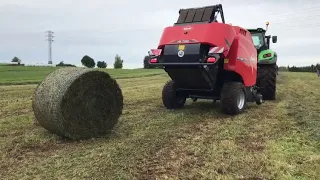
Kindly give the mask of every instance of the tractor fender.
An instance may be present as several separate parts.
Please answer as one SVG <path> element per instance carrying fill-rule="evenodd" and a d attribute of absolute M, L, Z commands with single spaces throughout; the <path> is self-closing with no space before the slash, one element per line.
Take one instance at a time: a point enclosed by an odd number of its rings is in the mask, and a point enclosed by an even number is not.
<path fill-rule="evenodd" d="M 274 51 L 270 49 L 266 50 L 264 50 L 259 53 L 258 58 L 258 64 L 276 64 L 277 62 L 277 53 Z M 271 56 L 267 57 L 266 56 L 267 54 L 271 54 Z"/>

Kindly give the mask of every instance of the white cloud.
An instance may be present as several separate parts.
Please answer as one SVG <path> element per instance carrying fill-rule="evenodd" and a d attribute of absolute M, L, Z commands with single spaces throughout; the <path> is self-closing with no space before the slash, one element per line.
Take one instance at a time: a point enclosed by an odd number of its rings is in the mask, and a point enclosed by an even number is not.
<path fill-rule="evenodd" d="M 26 62 L 47 62 L 47 44 L 44 32 L 49 29 L 55 32 L 55 41 L 53 45 L 53 59 L 55 63 L 62 61 L 69 63 L 79 64 L 81 57 L 87 54 L 98 60 L 103 60 L 112 65 L 115 54 L 119 54 L 125 59 L 124 68 L 142 67 L 142 61 L 144 56 L 150 48 L 156 47 L 164 27 L 172 25 L 177 20 L 179 8 L 195 7 L 214 4 L 219 1 L 205 0 L 201 1 L 183 0 L 172 1 L 167 0 L 157 1 L 138 0 L 134 1 L 122 0 L 113 1 L 97 0 L 58 0 L 54 1 L 42 0 L 0 0 L 0 22 L 1 26 L 0 37 L 0 60 L 9 60 L 16 55 Z M 256 1 L 250 0 L 244 1 L 228 0 L 220 0 L 224 8 L 225 18 L 227 22 L 247 28 L 265 27 L 265 22 L 270 21 L 270 28 L 268 33 L 278 36 L 278 43 L 270 45 L 279 55 L 279 65 L 286 65 L 294 62 L 298 64 L 306 64 L 316 62 L 318 57 L 317 48 L 320 44 L 318 35 L 320 15 L 318 11 L 320 8 L 318 0 L 308 1 Z"/>

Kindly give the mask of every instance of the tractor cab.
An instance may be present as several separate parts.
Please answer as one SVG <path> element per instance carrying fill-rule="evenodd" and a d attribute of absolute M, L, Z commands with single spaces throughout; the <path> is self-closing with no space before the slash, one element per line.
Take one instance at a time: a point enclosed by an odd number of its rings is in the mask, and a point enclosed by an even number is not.
<path fill-rule="evenodd" d="M 178 19 L 176 23 L 174 23 L 174 26 L 182 25 L 191 24 L 208 23 L 217 22 L 219 21 L 217 20 L 219 13 L 221 18 L 222 23 L 225 23 L 225 21 L 222 6 L 223 5 L 219 4 L 217 5 L 209 6 L 194 8 L 180 9 L 179 11 L 179 15 Z"/>
<path fill-rule="evenodd" d="M 261 51 L 270 49 L 270 40 L 272 37 L 272 42 L 275 43 L 277 43 L 277 36 L 272 36 L 270 35 L 266 36 L 266 32 L 268 28 L 269 23 L 267 21 L 266 25 L 266 29 L 261 28 L 253 29 L 247 29 L 251 34 L 254 45 L 256 48 L 258 53 L 258 55 Z"/>

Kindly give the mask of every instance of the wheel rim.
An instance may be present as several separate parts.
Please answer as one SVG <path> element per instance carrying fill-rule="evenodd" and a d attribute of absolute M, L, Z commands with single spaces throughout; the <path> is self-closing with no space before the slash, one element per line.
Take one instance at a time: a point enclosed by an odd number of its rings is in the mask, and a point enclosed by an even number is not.
<path fill-rule="evenodd" d="M 243 90 L 241 90 L 240 89 L 239 94 L 237 98 L 237 105 L 239 109 L 242 109 L 245 103 L 245 94 Z"/>

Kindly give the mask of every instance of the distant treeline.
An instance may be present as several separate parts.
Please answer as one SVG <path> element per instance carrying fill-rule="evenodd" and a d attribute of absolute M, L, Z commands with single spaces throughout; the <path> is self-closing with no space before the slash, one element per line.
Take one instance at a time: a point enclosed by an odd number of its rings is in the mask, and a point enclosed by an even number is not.
<path fill-rule="evenodd" d="M 283 71 L 296 72 L 316 72 L 315 65 L 311 65 L 309 66 L 293 66 L 289 67 L 291 66 L 284 67 L 286 66 L 281 66 L 279 67 L 279 71 Z"/>
<path fill-rule="evenodd" d="M 55 66 L 64 66 L 73 67 L 77 67 L 75 65 L 71 64 L 67 64 L 62 61 L 60 63 Z"/>
<path fill-rule="evenodd" d="M 0 66 L 25 66 L 25 64 L 11 63 L 1 63 Z"/>

